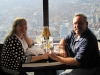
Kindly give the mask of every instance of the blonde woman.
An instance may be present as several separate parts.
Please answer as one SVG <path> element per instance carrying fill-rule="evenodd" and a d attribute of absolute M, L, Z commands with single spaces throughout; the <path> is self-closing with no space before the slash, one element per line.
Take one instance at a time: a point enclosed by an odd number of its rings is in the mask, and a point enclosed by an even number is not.
<path fill-rule="evenodd" d="M 24 18 L 20 17 L 19 17 L 15 19 L 13 23 L 12 28 L 7 37 L 5 38 L 4 43 L 4 44 L 1 55 L 1 65 L 3 72 L 3 74 L 8 75 L 28 75 L 25 73 L 21 73 L 20 74 L 19 69 L 22 64 L 22 63 L 29 62 L 33 62 L 38 60 L 47 59 L 48 59 L 48 58 L 47 54 L 44 54 L 40 56 L 26 56 L 25 53 L 29 46 L 30 49 L 34 44 L 34 41 L 30 38 L 27 36 L 27 22 Z"/>

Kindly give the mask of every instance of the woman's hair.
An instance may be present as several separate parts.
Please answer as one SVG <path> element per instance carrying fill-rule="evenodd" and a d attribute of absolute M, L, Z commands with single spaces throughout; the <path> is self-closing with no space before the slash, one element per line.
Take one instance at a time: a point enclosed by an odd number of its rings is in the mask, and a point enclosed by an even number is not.
<path fill-rule="evenodd" d="M 19 17 L 15 18 L 15 20 L 13 22 L 12 27 L 10 31 L 7 35 L 4 41 L 4 43 L 5 43 L 7 39 L 11 37 L 12 35 L 16 34 L 16 27 L 19 23 L 20 24 L 21 21 L 27 21 L 25 19 L 21 17 Z"/>

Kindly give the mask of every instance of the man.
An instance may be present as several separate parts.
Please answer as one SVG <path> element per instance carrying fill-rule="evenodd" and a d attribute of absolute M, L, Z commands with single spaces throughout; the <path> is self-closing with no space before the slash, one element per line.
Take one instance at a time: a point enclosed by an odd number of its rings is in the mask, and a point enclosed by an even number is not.
<path fill-rule="evenodd" d="M 51 59 L 61 62 L 67 65 L 75 66 L 79 67 L 77 69 L 73 69 L 71 72 L 67 73 L 64 74 L 65 75 L 93 75 L 96 71 L 99 64 L 99 51 L 96 37 L 95 36 L 92 32 L 88 27 L 87 17 L 83 14 L 78 14 L 74 16 L 73 21 L 73 28 L 74 28 L 66 37 L 61 39 L 59 44 L 60 52 L 60 56 L 58 56 L 50 52 L 49 54 L 48 54 Z M 69 46 L 69 49 L 65 48 Z M 62 72 L 60 75 L 64 75 L 63 74 Z M 71 54 L 68 54 L 69 53 Z"/>

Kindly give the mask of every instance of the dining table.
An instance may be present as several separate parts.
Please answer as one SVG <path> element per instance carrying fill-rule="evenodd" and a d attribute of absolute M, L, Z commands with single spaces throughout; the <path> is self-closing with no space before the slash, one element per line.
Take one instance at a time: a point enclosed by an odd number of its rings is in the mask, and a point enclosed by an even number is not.
<path fill-rule="evenodd" d="M 20 69 L 21 72 L 28 72 L 41 71 L 45 71 L 58 70 L 72 69 L 78 68 L 75 66 L 70 66 L 57 61 L 53 60 L 49 58 L 48 60 L 41 60 L 34 62 L 30 63 L 26 63 L 22 64 L 22 67 Z"/>
<path fill-rule="evenodd" d="M 49 59 L 45 59 L 36 61 L 35 62 L 27 63 L 23 63 L 20 69 L 21 72 L 27 72 L 40 71 L 46 71 L 49 70 L 47 71 L 52 70 L 60 70 L 69 69 L 73 69 L 78 68 L 74 66 L 70 66 L 62 63 L 54 60 L 50 58 Z M 57 51 L 58 49 L 58 43 L 54 43 L 54 46 L 55 52 L 59 52 Z"/>

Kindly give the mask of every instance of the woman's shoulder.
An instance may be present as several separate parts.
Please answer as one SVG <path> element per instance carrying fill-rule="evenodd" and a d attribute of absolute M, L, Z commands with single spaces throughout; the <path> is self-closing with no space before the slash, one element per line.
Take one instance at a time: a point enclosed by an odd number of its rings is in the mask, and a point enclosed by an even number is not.
<path fill-rule="evenodd" d="M 16 40 L 14 41 L 18 40 L 17 41 L 19 40 L 16 35 L 12 35 L 12 36 L 8 38 L 8 41 L 11 41 Z"/>
<path fill-rule="evenodd" d="M 5 43 L 6 44 L 13 44 L 11 45 L 17 44 L 21 45 L 21 43 L 18 38 L 14 35 L 13 35 L 7 39 Z"/>

